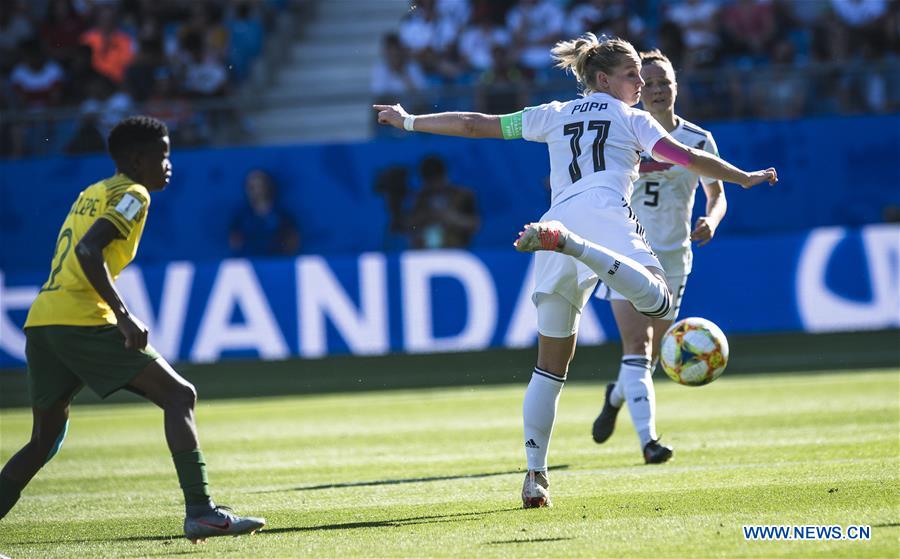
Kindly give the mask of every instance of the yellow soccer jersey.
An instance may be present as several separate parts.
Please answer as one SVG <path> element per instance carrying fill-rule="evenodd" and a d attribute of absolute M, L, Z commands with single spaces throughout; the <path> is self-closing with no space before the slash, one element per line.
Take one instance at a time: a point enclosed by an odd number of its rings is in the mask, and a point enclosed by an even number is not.
<path fill-rule="evenodd" d="M 145 223 L 150 197 L 148 190 L 122 173 L 92 185 L 80 193 L 63 224 L 57 240 L 49 277 L 30 308 L 24 327 L 51 325 L 75 325 L 82 326 L 115 324 L 116 320 L 111 308 L 100 296 L 87 279 L 74 253 L 74 248 L 97 219 L 104 218 L 113 224 L 122 235 L 104 248 L 103 256 L 113 280 L 135 257 Z"/>

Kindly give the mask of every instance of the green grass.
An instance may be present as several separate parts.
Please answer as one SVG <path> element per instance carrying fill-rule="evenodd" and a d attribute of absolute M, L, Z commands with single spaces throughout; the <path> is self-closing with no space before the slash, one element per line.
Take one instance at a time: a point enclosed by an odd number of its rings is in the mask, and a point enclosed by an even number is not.
<path fill-rule="evenodd" d="M 269 528 L 253 537 L 215 539 L 195 547 L 181 537 L 182 500 L 163 440 L 160 411 L 143 404 L 74 406 L 69 437 L 60 454 L 34 479 L 17 507 L 0 524 L 0 553 L 16 557 L 147 557 L 177 555 L 204 557 L 343 557 L 347 556 L 544 557 L 762 557 L 789 556 L 896 557 L 900 538 L 900 371 L 893 369 L 833 373 L 726 376 L 706 388 L 684 388 L 657 376 L 659 429 L 676 448 L 676 460 L 661 466 L 643 466 L 627 413 L 620 417 L 619 430 L 605 446 L 592 443 L 588 429 L 599 407 L 602 385 L 573 379 L 563 392 L 551 453 L 553 509 L 521 510 L 518 494 L 522 480 L 521 415 L 522 385 L 441 388 L 293 397 L 200 401 L 198 419 L 215 498 L 244 512 L 267 516 Z M 873 526 L 871 541 L 747 542 L 740 531 L 744 524 L 860 524 Z M 23 409 L 0 410 L 0 456 L 4 461 L 27 439 L 31 414 Z"/>

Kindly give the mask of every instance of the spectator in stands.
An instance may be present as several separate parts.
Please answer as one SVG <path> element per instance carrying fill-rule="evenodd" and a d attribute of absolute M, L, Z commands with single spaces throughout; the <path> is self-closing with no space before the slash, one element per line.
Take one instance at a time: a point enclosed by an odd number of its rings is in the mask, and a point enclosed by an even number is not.
<path fill-rule="evenodd" d="M 603 34 L 626 37 L 634 44 L 641 41 L 645 26 L 643 19 L 636 13 L 630 11 L 625 0 L 589 0 L 573 7 L 568 16 L 566 25 L 567 35 L 578 36 L 586 32 L 593 32 L 598 35 Z"/>
<path fill-rule="evenodd" d="M 40 25 L 40 36 L 50 55 L 58 61 L 66 63 L 75 55 L 80 44 L 80 39 L 86 28 L 86 23 L 72 7 L 72 0 L 52 0 L 47 9 L 47 13 Z"/>
<path fill-rule="evenodd" d="M 718 2 L 711 0 L 682 0 L 669 7 L 666 18 L 678 25 L 681 30 L 685 48 L 684 58 L 683 62 L 686 68 L 695 68 L 709 65 L 717 59 L 719 44 L 719 37 L 717 28 Z"/>
<path fill-rule="evenodd" d="M 81 38 L 82 43 L 90 46 L 92 50 L 92 63 L 95 69 L 117 84 L 122 83 L 125 76 L 125 70 L 132 61 L 135 54 L 134 42 L 130 35 L 118 28 L 117 13 L 114 6 L 108 4 L 100 7 L 97 12 L 97 25 L 83 34 Z"/>
<path fill-rule="evenodd" d="M 179 90 L 170 70 L 165 67 L 159 67 L 156 71 L 153 83 L 142 110 L 143 114 L 154 117 L 164 122 L 167 126 L 172 143 L 181 146 L 194 146 L 202 144 L 209 139 L 208 127 L 202 114 L 195 111 L 190 101 L 183 96 Z"/>
<path fill-rule="evenodd" d="M 185 36 L 182 45 L 187 57 L 184 64 L 181 87 L 192 98 L 213 98 L 225 96 L 228 90 L 228 78 L 227 71 L 222 60 L 215 50 L 210 50 L 201 34 L 195 33 Z"/>
<path fill-rule="evenodd" d="M 507 27 L 512 34 L 514 43 L 519 49 L 519 61 L 521 65 L 528 69 L 540 80 L 546 79 L 548 70 L 552 66 L 552 61 L 549 51 L 562 34 L 565 18 L 565 14 L 558 5 L 548 0 L 520 0 L 519 4 L 513 7 L 509 12 L 507 18 Z"/>
<path fill-rule="evenodd" d="M 772 65 L 765 69 L 754 71 L 754 100 L 753 105 L 756 109 L 756 116 L 768 118 L 793 119 L 802 115 L 806 105 L 807 97 L 807 84 L 804 76 L 795 70 L 795 53 L 794 46 L 788 38 L 781 38 L 772 49 Z"/>
<path fill-rule="evenodd" d="M 188 40 L 192 41 L 195 35 L 201 37 L 201 42 L 204 46 L 207 53 L 210 57 L 220 60 L 225 60 L 227 55 L 229 36 L 228 29 L 222 24 L 222 7 L 216 3 L 203 0 L 195 0 L 189 4 L 190 15 L 189 19 L 179 27 L 178 38 L 180 43 L 185 44 Z"/>
<path fill-rule="evenodd" d="M 452 26 L 457 35 L 471 18 L 472 8 L 470 0 L 436 0 L 436 7 L 439 18 Z"/>
<path fill-rule="evenodd" d="M 87 90 L 87 97 L 79 107 L 82 123 L 90 123 L 96 126 L 101 138 L 106 138 L 116 123 L 130 115 L 134 112 L 134 105 L 130 95 L 118 85 L 102 77 L 96 79 L 89 84 Z"/>
<path fill-rule="evenodd" d="M 471 25 L 460 34 L 458 50 L 463 64 L 466 71 L 475 72 L 483 72 L 489 69 L 493 63 L 493 50 L 496 45 L 509 46 L 511 42 L 511 35 L 506 29 L 494 23 L 487 9 L 476 11 Z"/>
<path fill-rule="evenodd" d="M 849 60 L 851 49 L 851 41 L 849 29 L 833 12 L 826 12 L 815 22 L 812 32 L 811 52 L 814 61 L 825 63 L 843 63 Z"/>
<path fill-rule="evenodd" d="M 22 0 L 17 0 L 5 5 L 0 10 L 0 72 L 4 73 L 13 67 L 18 60 L 19 46 L 22 42 L 34 37 L 34 29 L 25 4 Z"/>
<path fill-rule="evenodd" d="M 417 249 L 452 248 L 464 248 L 469 246 L 472 237 L 480 225 L 475 195 L 470 189 L 452 184 L 447 176 L 445 163 L 439 156 L 428 156 L 420 163 L 420 173 L 422 180 L 422 186 L 415 200 L 409 219 L 412 247 Z"/>
<path fill-rule="evenodd" d="M 455 59 L 455 45 L 458 29 L 453 21 L 439 17 L 436 0 L 413 0 L 411 9 L 400 24 L 399 35 L 401 41 L 412 57 L 422 68 L 425 73 L 438 81 L 455 79 L 460 74 L 460 69 Z"/>
<path fill-rule="evenodd" d="M 408 196 L 409 192 L 407 168 L 401 165 L 396 165 L 386 168 L 378 174 L 374 187 L 375 192 L 384 197 L 388 216 L 388 224 L 384 235 L 383 250 L 388 251 L 397 251 L 406 249 L 409 245 L 408 204 Z"/>
<path fill-rule="evenodd" d="M 885 113 L 889 108 L 890 103 L 888 91 L 890 74 L 899 72 L 897 67 L 879 63 L 879 53 L 875 51 L 874 41 L 864 41 L 860 46 L 860 51 L 854 58 L 854 64 L 843 70 L 843 75 L 840 81 L 840 90 L 839 97 L 842 103 L 842 112 L 846 114 L 861 113 Z"/>
<path fill-rule="evenodd" d="M 153 90 L 157 74 L 160 69 L 166 68 L 167 62 L 163 50 L 162 37 L 152 35 L 141 39 L 140 48 L 133 62 L 127 69 L 125 82 L 128 89 L 133 95 L 135 102 L 140 103 L 145 101 Z"/>
<path fill-rule="evenodd" d="M 371 90 L 376 103 L 386 102 L 386 100 L 400 100 L 413 106 L 421 107 L 422 103 L 418 94 L 427 87 L 427 82 L 424 74 L 418 64 L 410 59 L 397 34 L 393 33 L 387 33 L 382 40 L 382 59 L 377 62 L 372 71 L 371 82 Z M 379 127 L 373 118 L 372 123 L 380 133 L 385 127 Z"/>
<path fill-rule="evenodd" d="M 686 50 L 681 29 L 676 23 L 670 21 L 663 21 L 659 27 L 657 36 L 660 50 L 666 53 L 675 68 L 682 68 Z M 683 94 L 680 98 L 680 104 L 683 110 L 690 112 L 687 107 L 690 103 Z"/>
<path fill-rule="evenodd" d="M 724 7 L 721 13 L 721 20 L 730 53 L 746 65 L 757 65 L 764 64 L 767 60 L 767 55 L 776 31 L 774 5 L 768 0 L 736 0 L 735 2 Z"/>
<path fill-rule="evenodd" d="M 878 33 L 877 27 L 878 21 L 888 13 L 888 0 L 831 0 L 832 8 L 840 20 L 855 32 L 856 38 L 865 41 L 871 32 Z"/>
<path fill-rule="evenodd" d="M 20 113 L 29 115 L 30 120 L 26 122 L 17 122 L 12 127 L 12 140 L 17 146 L 18 155 L 34 155 L 44 153 L 55 138 L 56 128 L 54 120 L 40 118 L 40 113 L 46 109 L 58 106 L 62 97 L 62 90 L 65 77 L 62 68 L 54 61 L 47 58 L 39 39 L 30 39 L 22 43 L 22 61 L 13 68 L 9 81 L 12 92 L 12 104 Z"/>
<path fill-rule="evenodd" d="M 229 244 L 234 254 L 242 256 L 272 256 L 297 254 L 300 246 L 300 237 L 294 219 L 285 211 L 277 207 L 277 193 L 273 179 L 267 172 L 260 170 L 253 170 L 246 177 L 245 184 L 246 204 L 235 213 L 230 224 Z"/>
<path fill-rule="evenodd" d="M 528 82 L 524 74 L 514 61 L 508 48 L 497 43 L 492 49 L 492 66 L 479 76 L 476 94 L 476 107 L 478 111 L 490 114 L 505 114 L 513 112 L 527 105 L 528 95 Z"/>
<path fill-rule="evenodd" d="M 63 92 L 64 104 L 71 106 L 78 106 L 88 97 L 88 89 L 95 80 L 101 80 L 110 81 L 106 77 L 96 71 L 92 64 L 92 49 L 86 45 L 78 45 L 74 50 L 70 61 Z"/>
<path fill-rule="evenodd" d="M 10 82 L 16 95 L 17 106 L 29 110 L 38 110 L 56 106 L 60 104 L 65 76 L 62 67 L 54 61 L 48 58 L 40 41 L 36 39 L 31 39 L 22 43 L 23 61 L 15 66 L 10 77 Z"/>
<path fill-rule="evenodd" d="M 237 4 L 233 17 L 229 18 L 227 26 L 230 39 L 228 59 L 231 66 L 232 75 L 236 81 L 242 81 L 249 76 L 251 63 L 262 51 L 264 29 L 262 19 L 258 11 L 250 1 L 244 1 Z"/>

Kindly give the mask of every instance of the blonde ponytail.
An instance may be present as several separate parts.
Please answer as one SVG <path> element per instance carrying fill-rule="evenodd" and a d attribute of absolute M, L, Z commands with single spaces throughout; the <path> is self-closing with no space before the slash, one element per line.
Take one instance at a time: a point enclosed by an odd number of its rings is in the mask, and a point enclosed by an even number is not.
<path fill-rule="evenodd" d="M 594 85 L 597 72 L 603 72 L 609 74 L 621 63 L 623 56 L 630 56 L 639 59 L 635 48 L 627 41 L 617 38 L 609 38 L 604 35 L 599 38 L 593 33 L 589 32 L 576 39 L 559 42 L 550 50 L 558 68 L 572 72 L 583 89 L 583 96 L 596 92 Z"/>

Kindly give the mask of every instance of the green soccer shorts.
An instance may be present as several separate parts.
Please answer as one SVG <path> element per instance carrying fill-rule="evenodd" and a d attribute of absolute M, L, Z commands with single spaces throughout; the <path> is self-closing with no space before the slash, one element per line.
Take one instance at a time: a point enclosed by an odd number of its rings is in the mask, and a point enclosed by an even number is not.
<path fill-rule="evenodd" d="M 127 385 L 152 362 L 161 357 L 151 345 L 141 350 L 124 348 L 125 338 L 115 325 L 91 326 L 73 326 L 51 325 L 26 328 L 26 352 L 29 389 L 32 406 L 45 410 L 64 398 L 72 398 L 85 384 L 98 395 L 104 398 Z"/>

